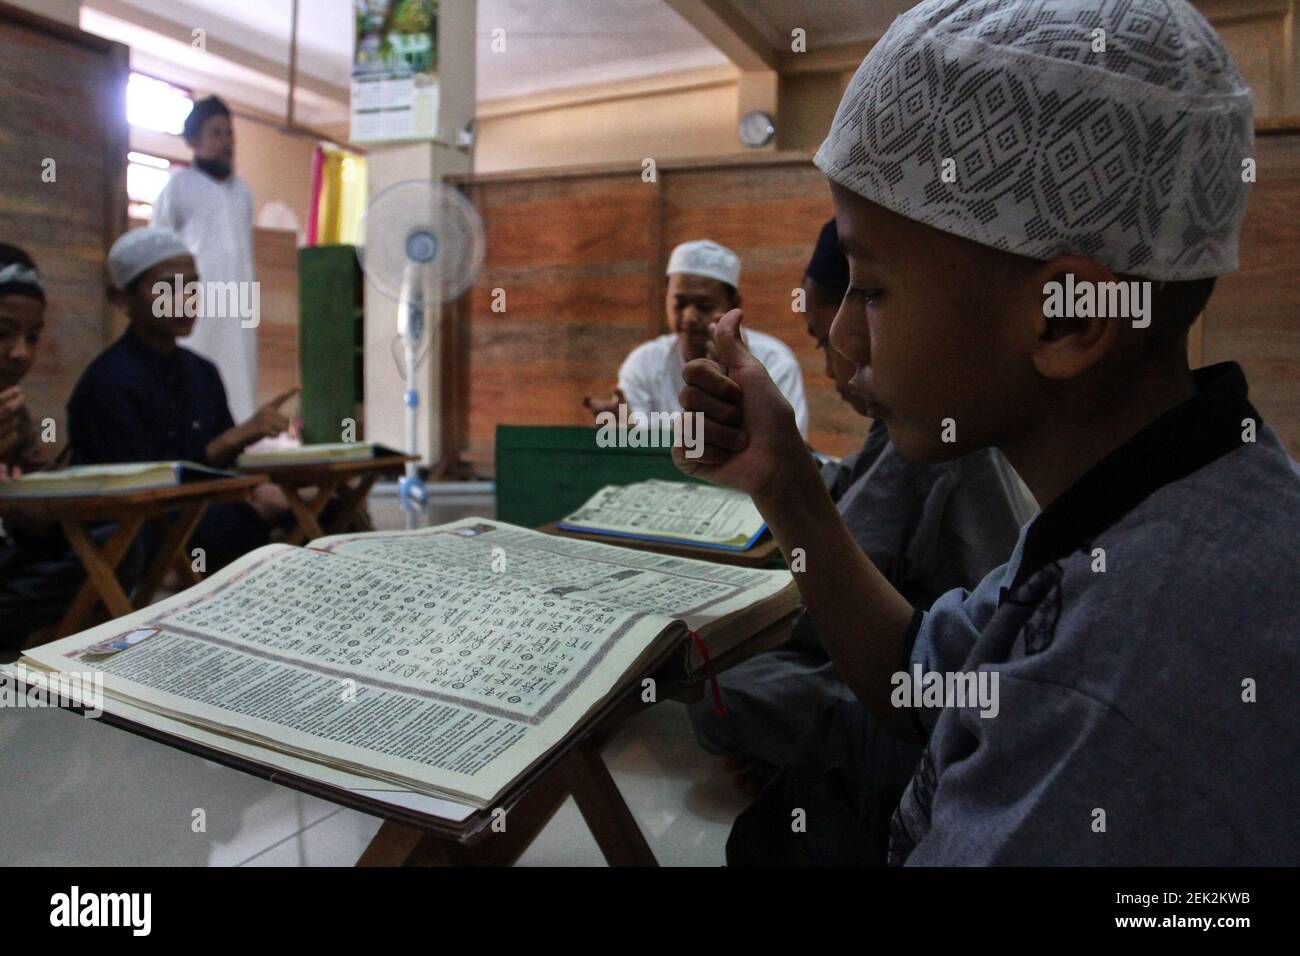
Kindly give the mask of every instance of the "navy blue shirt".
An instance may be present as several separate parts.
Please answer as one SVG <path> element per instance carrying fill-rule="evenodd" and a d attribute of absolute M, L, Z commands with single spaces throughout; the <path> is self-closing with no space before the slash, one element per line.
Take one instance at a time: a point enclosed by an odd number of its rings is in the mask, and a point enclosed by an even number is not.
<path fill-rule="evenodd" d="M 234 425 L 219 372 L 214 364 L 182 346 L 165 355 L 154 351 L 129 330 L 91 363 L 77 384 L 68 405 L 68 428 L 75 463 L 94 464 L 179 460 L 204 463 L 207 444 Z"/>

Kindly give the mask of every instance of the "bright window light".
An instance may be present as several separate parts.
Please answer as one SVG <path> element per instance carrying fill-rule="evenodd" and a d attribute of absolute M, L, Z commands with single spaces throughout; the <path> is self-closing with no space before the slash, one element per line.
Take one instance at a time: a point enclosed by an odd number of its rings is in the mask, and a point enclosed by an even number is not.
<path fill-rule="evenodd" d="M 153 204 L 170 178 L 169 162 L 163 158 L 135 152 L 128 153 L 127 182 L 128 198 L 131 202 Z"/>
<path fill-rule="evenodd" d="M 160 169 L 168 169 L 171 165 L 171 161 L 164 158 L 145 153 L 134 151 L 128 151 L 128 160 L 132 163 L 138 163 Z"/>
<path fill-rule="evenodd" d="M 192 107 L 192 98 L 185 90 L 160 80 L 137 73 L 131 73 L 128 80 L 127 101 L 128 120 L 131 125 L 150 130 L 177 135 L 182 134 L 184 122 Z"/>

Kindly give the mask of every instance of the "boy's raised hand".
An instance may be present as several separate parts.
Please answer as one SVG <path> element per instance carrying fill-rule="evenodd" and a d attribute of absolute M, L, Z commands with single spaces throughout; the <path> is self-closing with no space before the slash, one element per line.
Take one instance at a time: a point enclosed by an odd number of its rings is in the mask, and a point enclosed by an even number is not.
<path fill-rule="evenodd" d="M 608 399 L 602 399 L 591 396 L 584 396 L 583 405 L 592 411 L 593 415 L 598 416 L 605 413 L 617 414 L 618 406 L 627 404 L 626 397 L 621 389 L 616 388 Z"/>
<path fill-rule="evenodd" d="M 881 723 L 906 740 L 915 735 L 912 719 L 891 703 L 892 676 L 905 656 L 906 640 L 915 611 L 874 566 L 847 529 L 798 430 L 792 408 L 740 337 L 741 312 L 732 310 L 710 329 L 717 356 L 687 363 L 680 400 L 686 412 L 704 414 L 703 455 L 688 459 L 689 448 L 674 444 L 673 461 L 685 473 L 749 493 L 791 567 L 805 605 L 840 676 Z"/>
<path fill-rule="evenodd" d="M 242 425 L 247 437 L 251 439 L 250 443 L 267 437 L 274 437 L 289 429 L 290 419 L 279 407 L 300 392 L 301 388 L 296 386 L 279 395 L 258 409 L 251 418 Z"/>
<path fill-rule="evenodd" d="M 225 431 L 210 441 L 205 450 L 205 459 L 208 464 L 221 468 L 226 467 L 246 448 L 264 438 L 274 437 L 286 431 L 290 425 L 290 419 L 279 407 L 301 391 L 300 387 L 294 387 L 282 393 L 258 409 L 248 420 Z"/>
<path fill-rule="evenodd" d="M 687 457 L 687 447 L 673 447 L 674 462 L 684 473 L 746 492 L 757 499 L 778 491 L 794 465 L 809 457 L 791 407 L 763 366 L 740 339 L 742 312 L 735 308 L 710 327 L 712 346 L 710 358 L 692 360 L 683 368 L 684 387 L 679 397 L 685 412 L 704 414 L 703 448 L 700 457 Z"/>

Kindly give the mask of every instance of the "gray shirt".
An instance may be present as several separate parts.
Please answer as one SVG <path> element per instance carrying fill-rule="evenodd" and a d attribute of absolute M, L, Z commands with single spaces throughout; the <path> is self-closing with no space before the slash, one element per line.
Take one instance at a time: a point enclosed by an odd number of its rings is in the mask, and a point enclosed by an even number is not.
<path fill-rule="evenodd" d="M 929 739 L 920 766 L 895 815 L 890 858 L 907 864 L 1230 865 L 1300 863 L 1300 728 L 1300 470 L 1247 401 L 1245 378 L 1235 364 L 1228 363 L 1197 371 L 1198 396 L 1162 417 L 1093 469 L 1025 528 L 1009 562 L 990 573 L 972 592 L 954 589 L 917 620 L 911 664 L 933 672 L 986 670 L 998 674 L 998 715 L 981 718 L 978 705 L 912 710 Z M 1255 422 L 1255 441 L 1243 441 L 1247 421 Z"/>
<path fill-rule="evenodd" d="M 971 585 L 1007 559 L 1020 530 L 1038 509 L 1026 488 L 998 451 L 986 448 L 951 462 L 931 464 L 907 461 L 890 442 L 884 421 L 875 421 L 860 452 L 823 469 L 823 477 L 851 534 L 880 570 L 910 602 L 927 606 L 951 588 Z"/>
<path fill-rule="evenodd" d="M 950 588 L 973 585 L 1007 558 L 1035 506 L 1027 490 L 997 450 L 985 449 L 948 464 L 927 464 L 905 461 L 890 441 L 883 421 L 874 423 L 860 452 L 823 468 L 822 476 L 851 533 L 874 563 L 912 603 L 927 605 Z M 712 752 L 756 758 L 775 767 L 785 763 L 826 702 L 855 699 L 828 659 L 810 615 L 799 616 L 789 643 L 755 656 L 717 675 L 727 713 L 719 717 L 706 697 L 688 711 L 699 741 Z"/>

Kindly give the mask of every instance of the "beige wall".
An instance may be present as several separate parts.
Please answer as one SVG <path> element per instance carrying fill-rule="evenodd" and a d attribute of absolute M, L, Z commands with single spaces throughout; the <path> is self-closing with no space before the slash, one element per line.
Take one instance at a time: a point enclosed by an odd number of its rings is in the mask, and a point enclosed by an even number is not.
<path fill-rule="evenodd" d="M 777 144 L 779 149 L 813 152 L 821 145 L 831 124 L 848 79 L 845 74 L 837 71 L 785 75 L 779 83 Z"/>
<path fill-rule="evenodd" d="M 255 211 L 274 200 L 282 201 L 291 208 L 298 219 L 300 229 L 305 230 L 308 224 L 312 179 L 312 164 L 316 141 L 305 136 L 288 134 L 264 123 L 236 116 L 234 122 L 238 172 L 248 183 L 254 195 Z"/>
<path fill-rule="evenodd" d="M 738 91 L 735 71 L 725 69 L 575 92 L 569 97 L 539 97 L 480 103 L 476 120 L 475 171 L 481 173 L 530 168 L 582 165 L 605 162 L 677 159 L 724 154 L 743 150 L 736 133 Z"/>

